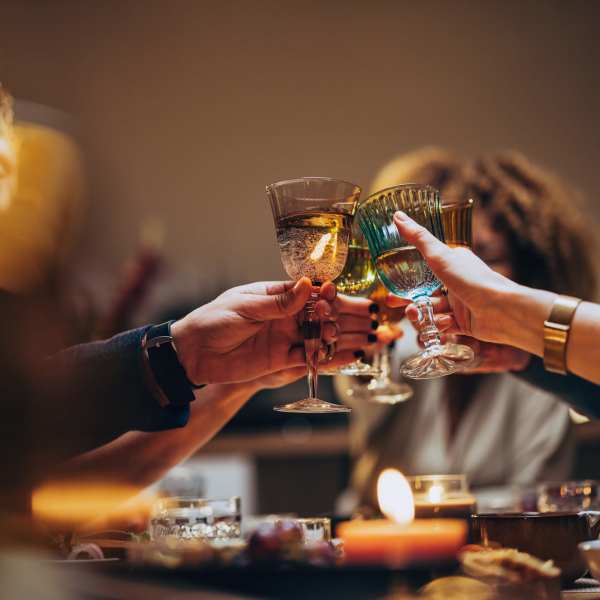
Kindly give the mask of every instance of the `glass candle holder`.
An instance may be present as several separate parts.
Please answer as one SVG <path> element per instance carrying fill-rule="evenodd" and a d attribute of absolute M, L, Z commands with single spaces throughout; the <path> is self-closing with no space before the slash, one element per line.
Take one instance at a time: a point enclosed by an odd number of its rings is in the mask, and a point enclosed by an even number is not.
<path fill-rule="evenodd" d="M 543 483 L 537 486 L 537 507 L 539 512 L 576 512 L 590 510 L 600 510 L 600 481 L 592 480 L 583 480 L 581 481 L 553 482 Z"/>
<path fill-rule="evenodd" d="M 212 500 L 197 498 L 171 497 L 158 500 L 154 505 L 150 522 L 150 534 L 153 540 L 171 537 L 181 540 L 201 539 L 206 540 L 215 540 L 236 539 L 241 537 L 241 501 L 239 497 Z"/>
<path fill-rule="evenodd" d="M 331 522 L 330 518 L 321 517 L 317 518 L 303 518 L 295 519 L 302 529 L 304 541 L 307 544 L 324 541 L 329 543 L 331 540 Z"/>
<path fill-rule="evenodd" d="M 425 475 L 419 476 L 407 477 L 414 498 L 416 518 L 451 518 L 468 519 L 476 510 L 476 500 L 470 492 L 465 475 Z"/>

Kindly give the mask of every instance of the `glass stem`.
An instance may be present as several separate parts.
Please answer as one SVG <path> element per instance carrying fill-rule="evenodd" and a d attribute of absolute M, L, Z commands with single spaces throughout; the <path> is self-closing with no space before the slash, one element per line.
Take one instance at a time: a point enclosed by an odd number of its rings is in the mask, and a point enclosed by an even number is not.
<path fill-rule="evenodd" d="M 305 306 L 303 325 L 302 325 L 307 366 L 307 375 L 309 394 L 309 399 L 317 399 L 319 355 L 321 346 L 321 339 L 322 329 L 321 322 L 315 310 L 319 296 L 320 286 L 313 286 L 311 295 Z"/>
<path fill-rule="evenodd" d="M 441 342 L 439 332 L 435 324 L 434 319 L 433 306 L 429 296 L 419 296 L 414 302 L 418 311 L 419 336 L 426 349 L 435 346 L 440 346 Z"/>
<path fill-rule="evenodd" d="M 389 347 L 386 345 L 382 347 L 379 353 L 380 357 L 380 366 L 381 372 L 380 381 L 382 382 L 389 383 L 390 370 L 390 358 Z"/>

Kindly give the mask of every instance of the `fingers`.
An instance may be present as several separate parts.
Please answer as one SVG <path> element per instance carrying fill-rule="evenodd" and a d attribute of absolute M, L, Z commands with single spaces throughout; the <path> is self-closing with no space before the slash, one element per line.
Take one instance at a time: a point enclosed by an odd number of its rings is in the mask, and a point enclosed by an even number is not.
<path fill-rule="evenodd" d="M 392 308 L 396 308 L 406 306 L 411 304 L 411 301 L 400 297 L 390 293 L 386 296 L 385 301 L 386 305 Z"/>
<path fill-rule="evenodd" d="M 333 302 L 337 295 L 337 291 L 336 287 L 334 283 L 330 281 L 326 281 L 321 285 L 320 290 L 320 298 L 329 302 Z"/>
<path fill-rule="evenodd" d="M 317 301 L 315 305 L 315 310 L 317 314 L 322 321 L 335 321 L 338 317 L 339 311 L 337 306 L 332 302 L 322 299 Z"/>
<path fill-rule="evenodd" d="M 387 345 L 396 340 L 404 336 L 404 331 L 399 327 L 390 326 L 386 326 L 379 329 L 377 333 L 378 339 L 378 343 L 383 345 Z"/>
<path fill-rule="evenodd" d="M 291 282 L 266 282 L 251 284 L 237 288 L 237 293 L 223 296 L 224 301 L 232 304 L 231 308 L 237 311 L 243 317 L 257 321 L 265 321 L 279 319 L 293 315 L 301 311 L 309 298 L 312 291 L 312 285 L 309 278 L 304 277 L 295 283 Z"/>
<path fill-rule="evenodd" d="M 367 316 L 357 316 L 349 314 L 343 314 L 338 317 L 337 323 L 341 331 L 345 333 L 363 333 L 365 334 L 377 331 L 379 324 L 379 322 Z"/>
<path fill-rule="evenodd" d="M 328 322 L 323 324 L 322 329 L 322 339 L 324 343 L 329 344 L 337 340 L 340 334 L 340 328 L 338 324 L 332 322 Z"/>
<path fill-rule="evenodd" d="M 370 308 L 375 304 L 365 298 L 353 297 L 341 294 L 337 296 L 334 304 L 340 314 L 349 314 L 359 316 L 367 316 L 371 315 L 374 309 Z"/>
<path fill-rule="evenodd" d="M 447 296 L 437 296 L 431 298 L 432 305 L 435 313 L 446 313 L 451 312 L 452 308 L 451 307 Z M 418 323 L 418 310 L 415 304 L 411 304 L 408 305 L 405 313 L 407 318 L 414 323 Z"/>
<path fill-rule="evenodd" d="M 399 211 L 394 214 L 394 222 L 401 236 L 414 245 L 421 253 L 425 258 L 430 267 L 435 274 L 439 276 L 445 259 L 450 251 L 448 247 L 424 227 L 418 224 L 403 212 Z"/>
<path fill-rule="evenodd" d="M 524 370 L 528 366 L 531 359 L 531 355 L 519 349 L 512 347 L 493 343 L 481 342 L 465 336 L 458 336 L 460 342 L 469 344 L 475 351 L 477 363 L 465 372 L 472 373 L 488 373 Z"/>
<path fill-rule="evenodd" d="M 355 361 L 356 360 L 356 356 L 354 352 L 350 350 L 341 351 L 338 349 L 332 360 L 322 363 L 327 365 L 328 370 L 346 365 Z"/>
<path fill-rule="evenodd" d="M 348 350 L 356 351 L 371 347 L 377 343 L 378 339 L 377 335 L 373 333 L 366 334 L 356 333 L 341 333 L 337 340 L 337 351 Z"/>

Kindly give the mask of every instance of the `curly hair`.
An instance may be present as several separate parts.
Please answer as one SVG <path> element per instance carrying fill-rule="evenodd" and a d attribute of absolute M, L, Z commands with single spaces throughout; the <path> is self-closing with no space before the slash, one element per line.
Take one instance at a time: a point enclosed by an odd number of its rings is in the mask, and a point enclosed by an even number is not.
<path fill-rule="evenodd" d="M 512 255 L 514 279 L 521 284 L 592 300 L 596 291 L 596 270 L 593 260 L 593 239 L 580 207 L 579 194 L 551 173 L 534 164 L 519 152 L 507 151 L 466 160 L 439 148 L 425 148 L 399 157 L 383 167 L 375 179 L 372 188 L 376 190 L 406 181 L 432 185 L 441 191 L 442 196 L 470 198 L 490 216 L 495 229 L 506 236 Z"/>

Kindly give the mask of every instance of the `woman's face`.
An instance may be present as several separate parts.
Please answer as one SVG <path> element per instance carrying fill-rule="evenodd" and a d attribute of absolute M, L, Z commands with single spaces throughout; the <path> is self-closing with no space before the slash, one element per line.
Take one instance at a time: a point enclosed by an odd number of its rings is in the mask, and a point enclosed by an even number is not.
<path fill-rule="evenodd" d="M 491 219 L 485 211 L 479 207 L 476 207 L 473 212 L 473 251 L 491 268 L 497 272 L 509 278 L 513 278 L 514 274 L 511 261 L 511 253 L 507 240 L 501 233 L 494 229 Z"/>

